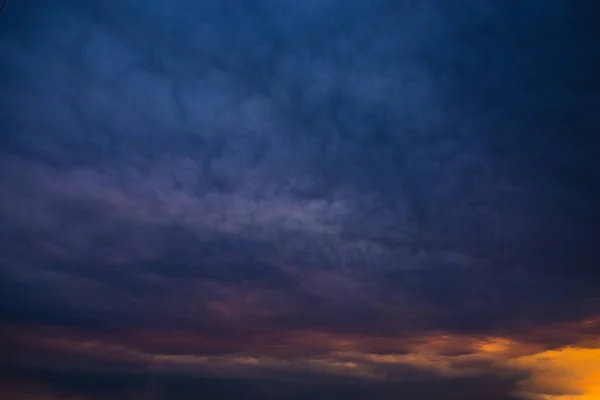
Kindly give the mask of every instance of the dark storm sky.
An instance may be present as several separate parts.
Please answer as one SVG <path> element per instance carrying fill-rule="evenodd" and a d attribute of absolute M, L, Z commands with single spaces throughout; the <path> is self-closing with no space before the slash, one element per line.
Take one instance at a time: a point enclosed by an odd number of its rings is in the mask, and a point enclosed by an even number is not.
<path fill-rule="evenodd" d="M 36 387 L 48 400 L 70 395 L 86 398 L 221 398 L 460 399 L 515 399 L 523 395 L 585 393 L 583 388 L 541 388 L 528 383 L 535 374 L 523 358 L 560 348 L 596 350 L 600 307 L 600 170 L 596 137 L 600 130 L 600 37 L 594 28 L 599 10 L 588 1 L 475 1 L 210 0 L 143 1 L 10 0 L 0 15 L 0 316 L 11 352 L 2 365 L 16 399 L 27 399 L 24 387 Z M 511 343 L 498 354 L 475 343 Z"/>

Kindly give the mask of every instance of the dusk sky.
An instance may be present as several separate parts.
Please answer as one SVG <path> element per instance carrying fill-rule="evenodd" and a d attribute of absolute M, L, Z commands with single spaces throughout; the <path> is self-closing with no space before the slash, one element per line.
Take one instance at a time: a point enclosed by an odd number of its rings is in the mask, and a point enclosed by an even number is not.
<path fill-rule="evenodd" d="M 0 15 L 0 398 L 8 400 L 177 400 L 184 399 L 313 400 L 600 400 L 600 27 L 600 6 L 591 0 L 559 0 L 8 0 Z"/>

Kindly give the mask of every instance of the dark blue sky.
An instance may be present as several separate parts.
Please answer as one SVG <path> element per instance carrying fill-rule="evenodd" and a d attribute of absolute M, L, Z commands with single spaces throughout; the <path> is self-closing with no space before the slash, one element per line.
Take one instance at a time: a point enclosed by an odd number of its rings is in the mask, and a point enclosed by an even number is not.
<path fill-rule="evenodd" d="M 405 1 L 279 0 L 73 1 L 9 0 L 0 17 L 0 318 L 13 351 L 3 366 L 16 394 L 34 382 L 49 399 L 72 395 L 93 399 L 136 394 L 143 398 L 316 398 L 515 399 L 526 394 L 586 392 L 580 387 L 540 388 L 526 358 L 556 349 L 596 349 L 600 308 L 600 167 L 597 160 L 600 125 L 600 37 L 595 26 L 599 10 L 590 1 Z M 480 344 L 483 340 L 502 348 L 502 355 Z"/>

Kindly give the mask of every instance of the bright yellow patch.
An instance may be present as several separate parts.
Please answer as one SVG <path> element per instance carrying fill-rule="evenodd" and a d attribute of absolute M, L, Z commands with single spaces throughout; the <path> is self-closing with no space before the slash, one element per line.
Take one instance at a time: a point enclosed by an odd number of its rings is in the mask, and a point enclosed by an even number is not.
<path fill-rule="evenodd" d="M 532 377 L 524 383 L 522 388 L 524 392 L 542 400 L 600 400 L 600 349 L 589 349 L 568 347 L 558 350 L 547 351 L 532 355 L 518 358 L 513 361 L 516 366 L 523 367 L 533 371 Z"/>

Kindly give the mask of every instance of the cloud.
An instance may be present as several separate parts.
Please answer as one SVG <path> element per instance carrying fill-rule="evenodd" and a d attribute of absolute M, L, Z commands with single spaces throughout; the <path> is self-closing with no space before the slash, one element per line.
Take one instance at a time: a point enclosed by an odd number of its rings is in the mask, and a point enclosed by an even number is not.
<path fill-rule="evenodd" d="M 431 398 L 509 398 L 522 394 L 545 395 L 536 389 L 555 364 L 540 357 L 570 361 L 584 354 L 595 359 L 594 321 L 599 313 L 598 239 L 599 169 L 596 161 L 598 121 L 597 41 L 590 6 L 557 1 L 550 5 L 534 0 L 511 4 L 492 0 L 467 2 L 456 8 L 435 0 L 416 3 L 381 0 L 351 4 L 341 1 L 154 1 L 90 2 L 26 0 L 7 4 L 0 22 L 0 264 L 0 319 L 5 325 L 57 330 L 56 355 L 62 354 L 72 330 L 96 339 L 104 331 L 104 341 L 79 344 L 84 359 L 103 351 L 149 362 L 154 356 L 173 361 L 170 349 L 208 371 L 215 362 L 247 371 L 247 360 L 296 376 L 342 371 L 341 385 L 320 381 L 306 397 L 331 390 L 331 396 L 396 396 Z M 183 384 L 218 397 L 232 396 L 227 385 L 185 375 Z M 259 397 L 285 398 L 287 390 L 235 379 L 234 387 L 250 385 Z M 372 383 L 369 378 L 392 374 L 411 376 L 411 382 Z M 576 393 L 582 371 L 555 392 L 559 395 Z M 24 359 L 31 358 L 36 339 L 16 347 Z M 352 386 L 347 371 L 370 382 Z M 464 373 L 481 367 L 492 379 Z M 231 357 L 254 350 L 243 362 Z M 157 328 L 174 336 L 169 342 Z M 476 341 L 492 337 L 490 346 Z M 531 367 L 539 361 L 544 372 Z"/>
<path fill-rule="evenodd" d="M 597 397 L 600 393 L 600 388 L 597 383 L 600 372 L 598 368 L 598 362 L 600 355 L 598 349 L 563 348 L 520 358 L 515 361 L 516 364 L 525 366 L 535 371 L 532 378 L 522 383 L 521 390 L 527 394 L 531 394 L 535 399 L 566 400 L 576 398 L 585 399 Z"/>
<path fill-rule="evenodd" d="M 363 345 L 382 340 L 376 337 L 329 336 L 307 332 L 279 332 L 279 339 L 259 337 L 247 338 L 241 342 L 213 339 L 167 332 L 152 336 L 146 332 L 118 337 L 104 335 L 93 337 L 75 332 L 68 336 L 59 330 L 21 330 L 16 342 L 31 352 L 11 369 L 12 373 L 27 377 L 46 376 L 51 384 L 66 387 L 82 379 L 97 382 L 103 387 L 114 379 L 130 381 L 117 391 L 126 394 L 139 387 L 140 382 L 153 382 L 164 390 L 170 391 L 168 382 L 173 379 L 192 384 L 196 382 L 218 385 L 222 382 L 247 381 L 278 392 L 278 396 L 303 395 L 307 388 L 319 392 L 328 388 L 335 393 L 362 387 L 366 391 L 357 398 L 380 393 L 381 397 L 420 392 L 427 396 L 438 393 L 438 398 L 450 399 L 460 395 L 470 398 L 487 395 L 499 398 L 566 399 L 579 394 L 583 400 L 595 396 L 595 367 L 599 357 L 596 348 L 570 347 L 546 350 L 542 343 L 520 342 L 506 338 L 487 338 L 439 336 L 386 339 L 383 347 L 388 353 L 372 352 Z M 207 355 L 206 349 L 215 350 L 229 346 L 229 351 Z M 176 352 L 162 352 L 155 346 L 162 342 L 163 351 L 169 347 Z M 248 395 L 264 396 L 254 387 Z M 61 354 L 61 361 L 48 362 L 56 358 L 56 354 Z M 177 346 L 188 351 L 182 354 L 176 351 Z M 443 392 L 443 387 L 453 387 L 451 392 Z M 203 393 L 202 388 L 197 388 L 195 394 Z M 458 389 L 463 384 L 472 389 Z"/>

